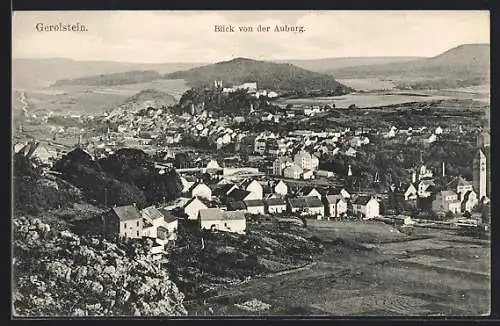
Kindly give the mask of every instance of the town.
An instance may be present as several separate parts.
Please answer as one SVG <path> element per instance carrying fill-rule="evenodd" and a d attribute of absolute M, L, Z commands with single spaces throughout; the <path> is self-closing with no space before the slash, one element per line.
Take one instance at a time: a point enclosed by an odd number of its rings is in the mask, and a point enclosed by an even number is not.
<path fill-rule="evenodd" d="M 79 317 L 119 317 L 318 316 L 485 316 L 491 314 L 491 163 L 488 13 L 376 14 L 370 20 L 362 13 L 334 12 L 244 13 L 214 11 L 210 13 L 162 13 L 102 12 L 107 19 L 94 19 L 72 12 L 81 26 L 90 26 L 85 35 L 76 33 L 76 43 L 58 39 L 57 47 L 42 38 L 48 35 L 17 26 L 34 21 L 29 13 L 16 13 L 13 62 L 12 123 L 12 313 L 16 318 Z M 38 14 L 37 20 L 54 21 L 48 12 Z M 105 42 L 88 42 L 99 38 L 97 30 L 107 33 Z M 155 31 L 173 31 L 166 37 L 145 27 L 151 23 Z M 464 25 L 477 32 L 478 37 L 460 30 Z M 437 33 L 425 33 L 425 26 L 433 26 Z M 448 25 L 456 35 L 438 29 Z M 346 27 L 360 26 L 358 35 Z M 80 44 L 82 51 L 74 51 L 73 44 Z"/>
<path fill-rule="evenodd" d="M 375 219 L 405 224 L 437 222 L 487 227 L 487 222 L 483 225 L 481 208 L 489 203 L 490 189 L 489 133 L 485 131 L 478 134 L 459 128 L 417 125 L 403 129 L 393 126 L 386 131 L 368 127 L 318 130 L 303 129 L 277 133 L 271 125 L 281 120 L 310 117 L 331 112 L 335 103 L 321 107 L 316 106 L 282 107 L 275 114 L 265 111 L 255 111 L 251 102 L 246 112 L 236 116 L 218 115 L 207 109 L 196 115 L 192 104 L 189 112 L 179 116 L 164 108 L 145 107 L 136 113 L 115 110 L 101 119 L 108 126 L 104 133 L 95 135 L 86 141 L 79 132 L 77 148 L 83 150 L 94 160 L 104 158 L 123 147 L 139 148 L 153 157 L 158 175 L 173 168 L 179 175 L 182 183 L 181 196 L 172 203 L 159 202 L 152 206 L 140 209 L 134 204 L 110 208 L 110 214 L 103 219 L 104 231 L 126 238 L 152 237 L 157 243 L 151 250 L 157 255 L 165 253 L 166 243 L 175 233 L 178 221 L 197 221 L 199 228 L 232 232 L 245 232 L 245 215 L 268 215 L 323 220 L 346 219 Z M 472 161 L 466 163 L 466 173 L 473 178 L 447 174 L 445 161 L 438 169 L 428 168 L 422 158 L 422 153 L 430 144 L 441 141 L 456 141 L 468 137 L 476 137 L 476 150 Z M 385 146 L 420 146 L 420 156 L 407 163 L 410 167 L 404 171 L 406 178 L 397 178 L 387 172 L 368 175 L 359 163 L 374 149 L 369 149 L 376 140 L 377 148 Z M 33 143 L 17 143 L 14 149 L 15 153 L 36 157 L 48 169 L 64 152 Z M 279 95 L 271 90 L 258 90 L 256 82 L 222 88 L 223 81 L 214 81 L 214 88 L 225 94 L 243 90 L 251 98 L 265 97 L 269 101 Z M 258 132 L 239 128 L 241 123 L 251 118 L 270 123 L 270 130 Z M 338 159 L 344 165 L 339 167 L 330 163 Z"/>

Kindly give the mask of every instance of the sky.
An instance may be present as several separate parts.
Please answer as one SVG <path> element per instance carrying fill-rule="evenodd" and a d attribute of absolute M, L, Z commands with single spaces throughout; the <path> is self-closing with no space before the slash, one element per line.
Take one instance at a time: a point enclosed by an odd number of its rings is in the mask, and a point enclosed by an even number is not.
<path fill-rule="evenodd" d="M 489 43 L 490 35 L 489 11 L 176 11 L 65 11 L 37 12 L 13 12 L 12 27 L 12 58 L 67 58 L 77 60 L 84 60 L 156 63 L 167 62 L 214 62 L 243 57 L 261 60 L 308 59 L 343 57 L 396 56 L 435 56 L 455 46 L 472 43 Z M 36 29 L 38 22 L 45 25 L 81 23 L 89 30 L 85 32 L 41 32 Z M 275 25 L 304 26 L 305 32 L 274 32 Z M 235 27 L 235 33 L 215 33 L 215 25 L 231 25 Z M 238 26 L 253 26 L 255 31 L 250 33 L 238 32 Z M 258 25 L 271 26 L 271 32 L 259 32 L 255 30 Z"/>

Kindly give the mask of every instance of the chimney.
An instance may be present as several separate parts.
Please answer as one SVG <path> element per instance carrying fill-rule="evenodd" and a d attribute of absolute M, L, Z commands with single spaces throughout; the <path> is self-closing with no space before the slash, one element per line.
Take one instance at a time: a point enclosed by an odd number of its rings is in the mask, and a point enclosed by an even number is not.
<path fill-rule="evenodd" d="M 417 181 L 416 172 L 417 171 L 413 171 L 412 174 L 412 183 L 415 183 Z"/>
<path fill-rule="evenodd" d="M 132 203 L 134 207 L 136 207 L 136 203 L 134 203 L 136 202 Z"/>
<path fill-rule="evenodd" d="M 351 166 L 349 163 L 348 167 L 348 171 L 347 176 L 352 176 L 352 173 Z"/>
<path fill-rule="evenodd" d="M 445 163 L 443 160 L 442 167 L 442 175 L 444 178 L 446 174 L 445 173 Z"/>

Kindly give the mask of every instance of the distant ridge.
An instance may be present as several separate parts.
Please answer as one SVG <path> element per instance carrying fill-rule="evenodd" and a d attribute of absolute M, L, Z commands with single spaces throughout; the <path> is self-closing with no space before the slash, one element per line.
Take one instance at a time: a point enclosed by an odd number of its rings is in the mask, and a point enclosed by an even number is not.
<path fill-rule="evenodd" d="M 403 62 L 387 64 L 382 64 L 335 69 L 328 71 L 338 78 L 380 77 L 386 77 L 399 74 L 403 74 L 409 77 L 415 76 L 419 77 L 423 76 L 430 77 L 448 77 L 452 78 L 463 77 L 468 77 L 482 75 L 480 76 L 489 75 L 490 57 L 490 44 L 463 44 L 448 50 L 434 57 Z"/>

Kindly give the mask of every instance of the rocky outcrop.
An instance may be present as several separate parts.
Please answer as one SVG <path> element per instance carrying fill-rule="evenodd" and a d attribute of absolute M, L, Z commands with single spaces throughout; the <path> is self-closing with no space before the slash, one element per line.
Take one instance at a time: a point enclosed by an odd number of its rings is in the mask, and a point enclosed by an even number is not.
<path fill-rule="evenodd" d="M 134 247 L 132 251 L 124 245 L 113 243 L 102 238 L 90 237 L 80 237 L 68 231 L 56 231 L 46 224 L 37 219 L 15 218 L 13 222 L 14 228 L 14 260 L 13 307 L 15 316 L 24 316 L 164 316 L 187 315 L 183 303 L 184 296 L 170 279 L 166 271 L 150 260 L 145 249 Z"/>

